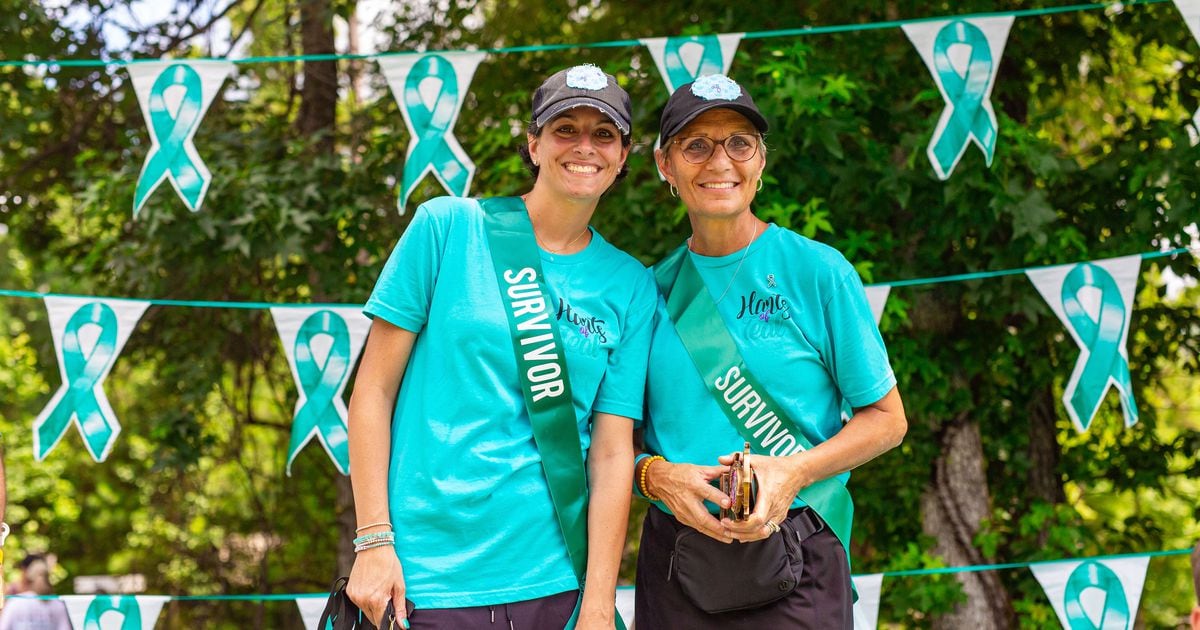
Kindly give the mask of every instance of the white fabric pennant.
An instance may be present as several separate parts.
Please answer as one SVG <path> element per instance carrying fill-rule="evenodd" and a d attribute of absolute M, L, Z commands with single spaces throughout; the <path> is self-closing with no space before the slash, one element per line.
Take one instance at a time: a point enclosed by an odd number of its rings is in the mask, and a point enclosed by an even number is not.
<path fill-rule="evenodd" d="M 859 597 L 858 601 L 853 604 L 853 614 L 854 630 L 874 630 L 878 624 L 878 612 L 883 574 L 870 574 L 866 575 L 852 576 L 852 580 Z"/>
<path fill-rule="evenodd" d="M 891 285 L 873 285 L 865 287 L 868 302 L 876 324 L 878 325 L 881 319 L 890 291 Z"/>
<path fill-rule="evenodd" d="M 358 307 L 271 307 L 271 311 L 299 394 L 295 410 L 286 473 L 291 476 L 291 466 L 299 451 L 314 438 L 321 444 L 341 474 L 349 474 L 349 461 L 347 437 L 348 415 L 342 395 L 365 342 L 371 323 Z"/>
<path fill-rule="evenodd" d="M 625 624 L 626 628 L 634 628 L 635 590 L 633 587 L 618 587 L 616 590 L 616 606 L 617 612 L 621 617 Z"/>
<path fill-rule="evenodd" d="M 1137 556 L 1124 558 L 1077 560 L 1034 564 L 1029 567 L 1043 588 L 1064 629 L 1071 630 L 1128 630 L 1134 627 L 1150 556 Z"/>
<path fill-rule="evenodd" d="M 1181 14 L 1189 30 L 1198 43 L 1200 43 L 1200 0 L 1172 0 Z"/>
<path fill-rule="evenodd" d="M 919 52 L 946 103 L 926 152 L 938 177 L 943 180 L 949 177 L 972 141 L 984 152 L 987 165 L 991 165 L 998 136 L 998 124 L 990 99 L 1006 42 L 1014 16 L 931 21 L 905 24 L 902 29 Z"/>
<path fill-rule="evenodd" d="M 711 74 L 727 74 L 744 33 L 728 33 L 715 35 L 644 38 L 639 40 L 648 50 L 657 67 L 669 94 L 700 77 Z M 657 137 L 653 149 L 658 150 L 661 144 L 661 137 Z M 660 179 L 664 178 L 660 171 Z"/>
<path fill-rule="evenodd" d="M 135 219 L 150 195 L 164 180 L 168 180 L 191 212 L 199 210 L 211 182 L 211 174 L 194 146 L 193 140 L 203 118 L 225 79 L 232 73 L 235 64 L 224 61 L 192 61 L 181 60 L 131 63 L 126 65 L 150 135 L 151 145 L 136 185 L 133 213 Z"/>
<path fill-rule="evenodd" d="M 453 130 L 474 73 L 487 53 L 471 52 L 450 52 L 376 57 L 377 61 L 391 91 L 399 106 L 411 139 L 407 150 L 398 199 L 398 212 L 404 214 L 407 200 L 417 183 L 430 172 L 451 195 L 467 196 L 476 167 L 454 135 Z"/>
<path fill-rule="evenodd" d="M 60 598 L 64 603 L 74 628 L 86 630 L 152 630 L 155 626 L 161 610 L 165 603 L 171 599 L 169 596 L 119 595 L 67 595 Z"/>
<path fill-rule="evenodd" d="M 1110 387 L 1118 389 L 1126 427 L 1137 423 L 1138 413 L 1130 382 L 1127 342 L 1141 260 L 1140 254 L 1123 257 L 1029 270 L 1025 273 L 1069 332 L 1081 351 L 1062 398 L 1069 416 L 1079 432 L 1086 432 Z"/>
<path fill-rule="evenodd" d="M 79 430 L 86 448 L 96 462 L 105 461 L 122 429 L 103 389 L 103 384 L 125 343 L 150 302 L 130 300 L 115 300 L 90 297 L 50 297 L 45 298 L 62 384 L 33 423 L 35 459 L 42 462 L 73 425 Z"/>
<path fill-rule="evenodd" d="M 299 597 L 295 599 L 298 608 L 304 625 L 306 630 L 318 630 L 318 625 L 328 599 L 326 595 L 322 597 Z"/>
<path fill-rule="evenodd" d="M 647 38 L 639 40 L 648 50 L 657 67 L 669 93 L 701 76 L 712 74 L 727 74 L 744 33 L 728 33 L 714 35 Z"/>
<path fill-rule="evenodd" d="M 1175 5 L 1181 14 L 1187 26 L 1197 43 L 1200 43 L 1200 0 L 1174 0 Z M 1196 131 L 1200 133 L 1200 108 L 1193 114 L 1193 123 L 1196 127 Z"/>

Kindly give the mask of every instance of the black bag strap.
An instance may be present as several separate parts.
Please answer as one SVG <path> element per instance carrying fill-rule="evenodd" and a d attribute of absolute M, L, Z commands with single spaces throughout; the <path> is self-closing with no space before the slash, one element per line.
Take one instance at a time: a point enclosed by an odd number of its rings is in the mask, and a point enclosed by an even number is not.
<path fill-rule="evenodd" d="M 351 601 L 345 590 L 349 577 L 339 577 L 334 583 L 324 609 L 318 623 L 318 628 L 325 629 L 331 627 L 335 630 L 376 630 L 374 625 L 368 620 L 364 618 L 357 606 Z"/>

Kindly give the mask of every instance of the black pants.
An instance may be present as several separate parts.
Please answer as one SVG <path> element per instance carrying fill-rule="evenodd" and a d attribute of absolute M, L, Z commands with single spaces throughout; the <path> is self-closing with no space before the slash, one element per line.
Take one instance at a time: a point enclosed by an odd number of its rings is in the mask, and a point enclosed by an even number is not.
<path fill-rule="evenodd" d="M 579 595 L 578 589 L 541 598 L 492 606 L 482 606 L 462 608 L 428 609 L 416 608 L 409 618 L 411 630 L 465 630 L 476 629 L 499 630 L 561 630 L 574 611 Z"/>
<path fill-rule="evenodd" d="M 676 535 L 687 527 L 655 507 L 648 510 L 643 527 L 637 569 L 635 597 L 635 622 L 637 630 L 693 630 L 701 628 L 763 630 L 782 628 L 811 629 L 853 629 L 851 583 L 848 562 L 841 543 L 827 526 L 802 542 L 803 571 L 796 588 L 788 596 L 759 608 L 711 614 L 696 607 L 681 590 L 678 580 L 668 579 Z M 808 508 L 789 512 L 790 519 Z"/>

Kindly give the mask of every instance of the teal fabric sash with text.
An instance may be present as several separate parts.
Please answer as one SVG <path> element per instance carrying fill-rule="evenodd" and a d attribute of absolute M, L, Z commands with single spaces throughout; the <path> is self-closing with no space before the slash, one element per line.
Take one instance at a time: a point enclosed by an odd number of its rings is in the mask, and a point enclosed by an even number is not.
<path fill-rule="evenodd" d="M 509 324 L 520 384 L 559 525 L 582 593 L 588 558 L 587 520 L 588 486 L 563 344 L 541 267 L 541 257 L 524 202 L 518 196 L 481 199 L 488 244 L 499 285 L 503 307 Z M 579 605 L 566 627 L 573 628 L 579 611 Z M 619 614 L 614 612 L 618 629 L 625 630 Z"/>

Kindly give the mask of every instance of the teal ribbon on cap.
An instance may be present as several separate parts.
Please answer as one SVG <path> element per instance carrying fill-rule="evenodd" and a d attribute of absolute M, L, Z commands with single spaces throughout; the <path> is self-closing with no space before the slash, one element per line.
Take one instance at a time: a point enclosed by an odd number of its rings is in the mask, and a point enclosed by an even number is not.
<path fill-rule="evenodd" d="M 78 417 L 78 425 L 86 447 L 93 458 L 99 461 L 109 448 L 119 430 L 117 419 L 107 417 L 96 396 L 95 389 L 117 355 L 118 320 L 112 308 L 102 302 L 92 302 L 79 307 L 70 317 L 64 330 L 62 342 L 62 361 L 66 391 L 46 418 L 34 428 L 38 436 L 39 451 L 36 459 L 44 459 L 69 428 L 73 416 Z M 90 354 L 85 356 L 80 339 L 80 331 L 86 324 L 94 324 L 100 329 L 96 342 Z"/>
<path fill-rule="evenodd" d="M 1128 603 L 1120 579 L 1110 568 L 1105 565 L 1090 560 L 1080 564 L 1069 577 L 1064 593 L 1064 608 L 1070 630 L 1127 630 L 1132 622 Z M 1083 609 L 1082 594 L 1086 588 L 1098 588 L 1104 592 L 1103 608 L 1101 612 L 1098 624 L 1092 622 Z"/>
<path fill-rule="evenodd" d="M 941 29 L 934 40 L 933 59 L 937 74 L 952 109 L 952 115 L 939 135 L 932 140 L 932 154 L 942 173 L 948 175 L 973 135 L 984 151 L 988 166 L 992 162 L 997 136 L 996 126 L 983 106 L 991 76 L 995 69 L 988 41 L 983 31 L 973 24 L 962 20 L 952 20 Z M 971 47 L 966 71 L 961 77 L 952 65 L 948 51 L 953 44 L 964 44 Z"/>
<path fill-rule="evenodd" d="M 342 474 L 348 474 L 349 464 L 347 426 L 334 403 L 345 380 L 349 376 L 351 348 L 348 326 L 340 315 L 328 310 L 313 312 L 301 325 L 294 346 L 294 358 L 298 379 L 306 397 L 305 402 L 294 418 L 286 470 L 290 474 L 293 461 L 315 431 L 317 437 L 325 446 Z M 324 334 L 333 339 L 323 366 L 317 363 L 312 348 L 313 337 Z"/>
<path fill-rule="evenodd" d="M 148 158 L 137 183 L 134 201 L 134 216 L 136 217 L 149 195 L 166 176 L 171 177 L 188 208 L 194 212 L 198 209 L 206 187 L 206 177 L 187 152 L 188 139 L 200 122 L 203 106 L 203 94 L 201 78 L 195 69 L 185 64 L 175 64 L 163 70 L 154 82 L 148 101 L 150 130 L 159 143 L 156 149 Z M 178 110 L 173 114 L 167 107 L 165 91 L 174 86 L 183 86 L 184 92 Z"/>
<path fill-rule="evenodd" d="M 428 168 L 433 169 L 451 194 L 462 197 L 466 194 L 473 165 L 461 161 L 451 148 L 447 138 L 453 124 L 461 95 L 453 65 L 444 57 L 431 54 L 423 57 L 412 66 L 405 81 L 403 105 L 414 130 L 413 147 L 405 162 L 398 206 L 403 209 L 412 190 Z M 419 90 L 420 82 L 427 77 L 439 79 L 441 84 L 432 106 L 426 107 Z"/>
<path fill-rule="evenodd" d="M 118 630 L 142 630 L 142 624 L 140 608 L 135 597 L 127 595 L 117 596 L 99 595 L 93 599 L 86 612 L 82 630 L 103 630 L 100 621 L 102 616 L 106 613 L 116 611 L 122 615 L 122 620 Z"/>
<path fill-rule="evenodd" d="M 1120 346 L 1127 313 L 1118 285 L 1108 270 L 1089 262 L 1076 264 L 1065 277 L 1061 291 L 1064 313 L 1080 340 L 1088 349 L 1086 362 L 1078 380 L 1066 396 L 1083 429 L 1087 429 L 1107 391 L 1110 381 L 1117 384 L 1131 424 L 1137 420 L 1138 414 L 1133 395 L 1128 362 L 1121 352 Z M 1086 287 L 1092 287 L 1100 292 L 1100 306 L 1097 319 L 1093 320 L 1085 310 L 1077 295 Z"/>

